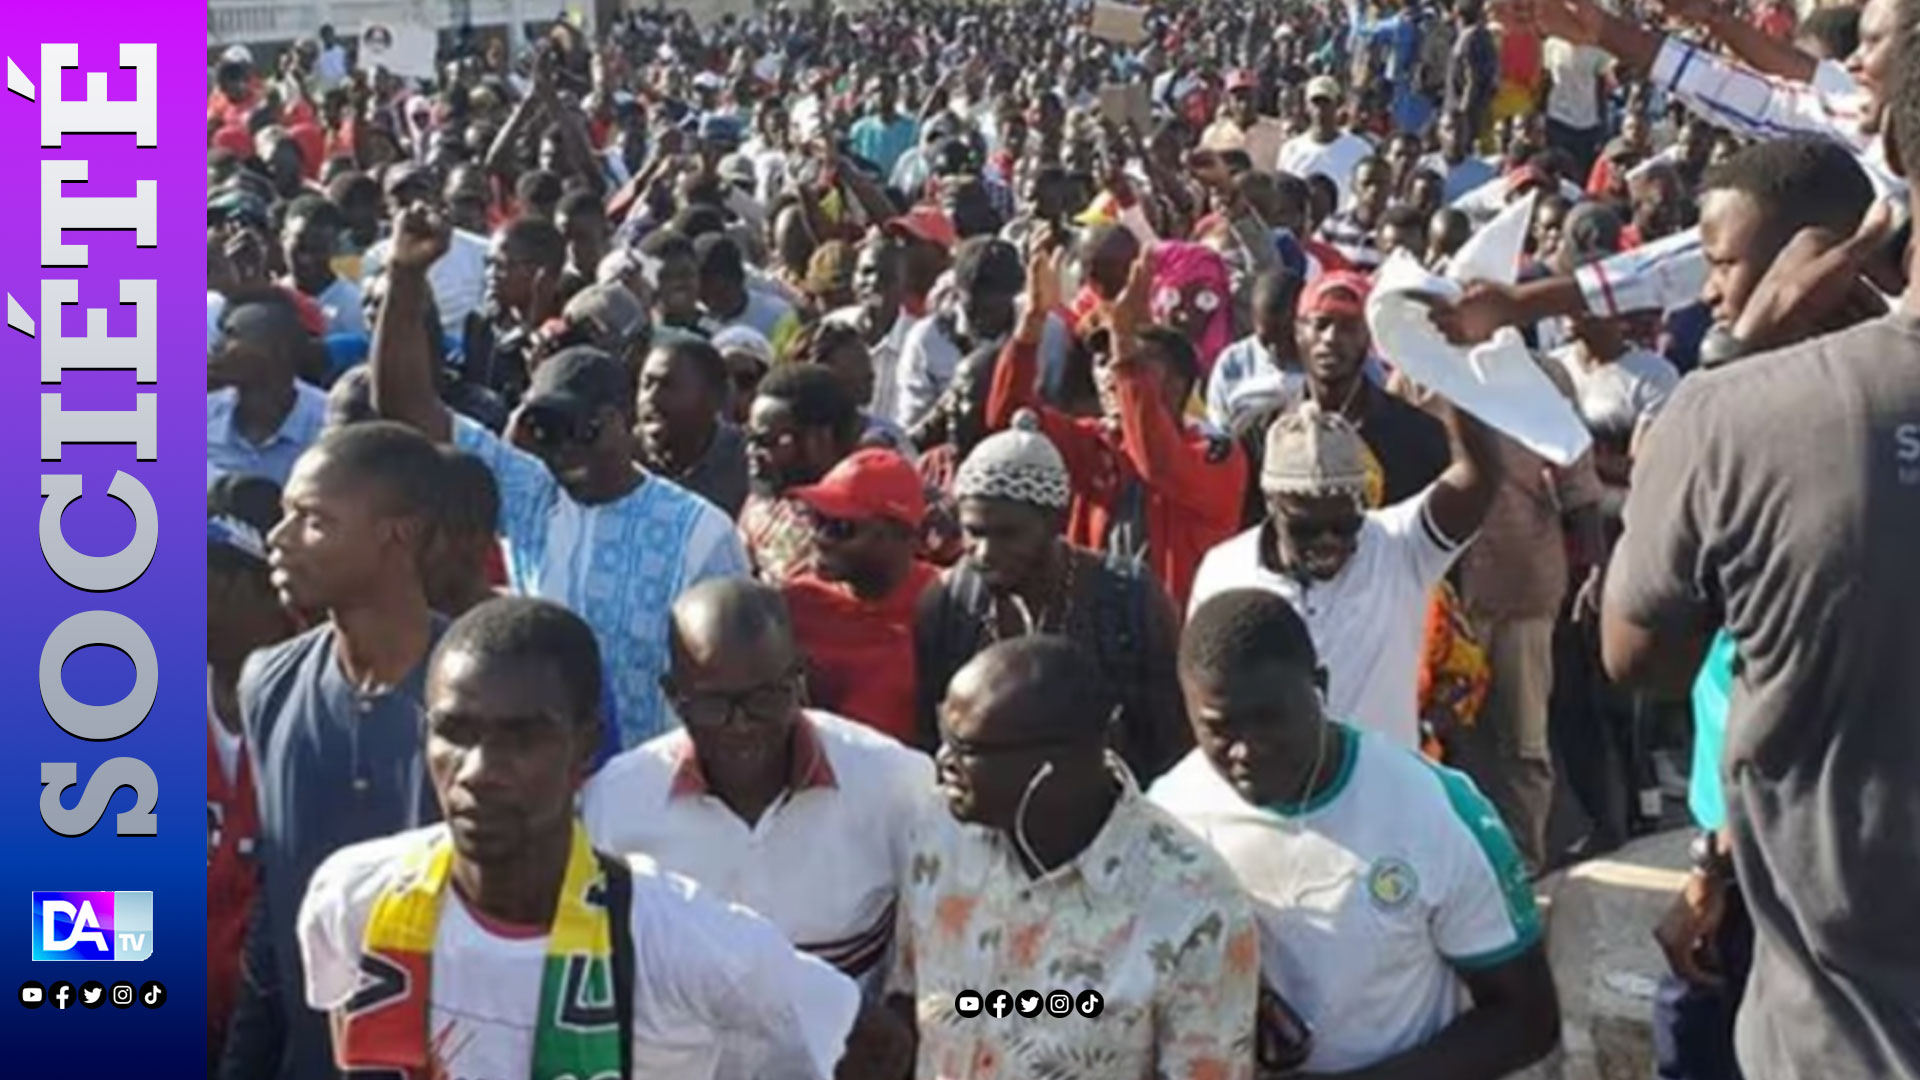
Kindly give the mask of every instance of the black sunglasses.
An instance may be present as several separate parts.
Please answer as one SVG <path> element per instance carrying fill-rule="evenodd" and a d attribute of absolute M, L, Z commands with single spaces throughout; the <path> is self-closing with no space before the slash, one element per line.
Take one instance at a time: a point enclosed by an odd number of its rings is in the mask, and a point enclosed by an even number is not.
<path fill-rule="evenodd" d="M 1304 542 L 1323 536 L 1332 536 L 1342 540 L 1349 540 L 1357 536 L 1364 524 L 1364 517 L 1360 515 L 1334 519 L 1286 518 L 1283 525 L 1290 538 L 1297 542 Z"/>
<path fill-rule="evenodd" d="M 561 449 L 569 445 L 590 445 L 598 439 L 602 425 L 598 418 L 578 415 L 555 407 L 535 405 L 524 409 L 522 417 L 522 426 L 530 442 L 538 449 L 551 451 Z"/>
<path fill-rule="evenodd" d="M 832 543 L 845 543 L 854 539 L 859 535 L 863 523 L 857 520 L 837 518 L 814 514 L 811 519 L 813 533 L 819 539 Z"/>

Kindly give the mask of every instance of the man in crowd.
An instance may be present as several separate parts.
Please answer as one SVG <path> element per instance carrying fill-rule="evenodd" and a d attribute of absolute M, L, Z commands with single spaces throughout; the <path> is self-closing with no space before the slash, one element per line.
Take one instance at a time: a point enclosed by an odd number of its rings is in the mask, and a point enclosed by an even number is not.
<path fill-rule="evenodd" d="M 579 345 L 541 363 L 513 424 L 513 444 L 445 408 L 437 394 L 417 308 L 427 294 L 425 272 L 447 247 L 449 229 L 435 213 L 421 209 L 402 214 L 391 251 L 388 298 L 376 328 L 371 364 L 375 409 L 484 460 L 498 481 L 510 582 L 515 590 L 565 602 L 595 626 L 607 655 L 619 744 L 626 748 L 652 737 L 672 725 L 658 684 L 667 662 L 664 624 L 648 616 L 701 579 L 746 573 L 746 557 L 726 515 L 684 489 L 646 473 L 633 462 L 635 391 L 629 367 L 605 353 Z M 643 543 L 648 558 L 636 563 L 631 555 Z"/>
<path fill-rule="evenodd" d="M 1478 530 L 1498 489 L 1501 463 L 1494 433 L 1461 410 L 1444 406 L 1453 459 L 1445 472 L 1423 491 L 1379 510 L 1369 509 L 1366 447 L 1349 422 L 1309 402 L 1282 416 L 1271 426 L 1259 483 L 1267 500 L 1268 520 L 1209 552 L 1195 580 L 1190 611 L 1218 592 L 1254 587 L 1279 594 L 1295 607 L 1312 633 L 1316 649 L 1330 659 L 1327 707 L 1337 717 L 1407 748 L 1418 746 L 1417 677 L 1430 594 Z"/>
<path fill-rule="evenodd" d="M 1317 175 L 1330 179 L 1339 193 L 1338 204 L 1343 206 L 1349 201 L 1355 166 L 1374 153 L 1372 144 L 1362 137 L 1342 129 L 1340 124 L 1342 92 L 1338 83 L 1329 76 L 1319 76 L 1308 82 L 1305 91 L 1312 127 L 1289 140 L 1281 149 L 1278 164 L 1279 171 L 1304 179 Z"/>
<path fill-rule="evenodd" d="M 1080 641 L 1120 699 L 1110 734 L 1117 753 L 1140 782 L 1148 783 L 1184 754 L 1191 744 L 1172 669 L 1178 618 L 1159 583 L 1135 564 L 1074 547 L 1062 537 L 1072 495 L 1071 476 L 1062 457 L 1031 416 L 1021 416 L 1013 429 L 987 437 L 968 455 L 953 483 L 959 527 L 968 554 L 922 602 L 916 625 L 919 677 L 919 739 L 937 745 L 936 718 L 940 701 L 953 675 L 985 647 L 1030 634 L 1056 634 Z"/>
<path fill-rule="evenodd" d="M 1006 340 L 1021 319 L 1039 319 L 1039 377 L 1056 389 L 1067 347 L 1066 328 L 1051 308 L 1036 312 L 1022 304 L 1027 275 L 1019 253 L 1012 245 L 994 238 L 975 238 L 959 246 L 952 271 L 953 301 L 914 326 L 904 338 L 897 375 L 899 396 L 894 419 L 910 430 L 925 420 L 949 385 L 961 358 L 976 348 Z"/>
<path fill-rule="evenodd" d="M 812 524 L 792 494 L 795 489 L 818 481 L 857 447 L 861 432 L 860 412 L 841 381 L 827 368 L 796 364 L 778 368 L 760 384 L 749 414 L 745 434 L 752 487 L 740 516 L 739 529 L 757 576 L 777 585 L 813 567 L 815 555 Z"/>
<path fill-rule="evenodd" d="M 240 987 L 242 950 L 258 884 L 258 826 L 252 765 L 244 740 L 244 721 L 238 697 L 238 683 L 249 654 L 290 637 L 296 628 L 290 614 L 281 606 L 272 583 L 266 540 L 280 517 L 280 490 L 272 481 L 256 476 L 226 475 L 215 479 L 208 490 L 208 906 L 208 1074 L 215 1075 Z"/>
<path fill-rule="evenodd" d="M 1386 258 L 1378 235 L 1392 190 L 1390 169 L 1387 162 L 1379 157 L 1366 157 L 1356 164 L 1353 171 L 1351 204 L 1324 223 L 1319 230 L 1319 239 L 1333 247 L 1349 264 L 1359 271 L 1370 272 Z"/>
<path fill-rule="evenodd" d="M 1208 378 L 1205 393 L 1207 419 L 1220 431 L 1236 431 L 1245 418 L 1267 412 L 1277 412 L 1304 398 L 1305 379 L 1294 321 L 1303 280 L 1286 269 L 1266 270 L 1254 280 L 1251 291 L 1252 334 L 1238 340 L 1222 352 Z"/>
<path fill-rule="evenodd" d="M 315 871 L 299 913 L 304 999 L 333 1022 L 333 1059 L 343 1071 L 427 1069 L 447 1076 L 711 1074 L 724 1055 L 756 1074 L 815 1078 L 898 1077 L 908 1049 L 897 1020 L 861 1002 L 855 984 L 829 967 L 792 949 L 774 926 L 739 907 L 726 906 L 648 862 L 616 859 L 595 851 L 574 803 L 600 741 L 601 660 L 589 625 L 557 604 L 529 598 L 500 598 L 474 609 L 455 623 L 434 656 L 424 702 L 424 739 L 415 731 L 445 823 L 344 847 Z"/>
<path fill-rule="evenodd" d="M 1225 865 L 1195 836 L 1145 799 L 1130 775 L 1112 764 L 1106 740 L 1111 705 L 1097 667 L 1076 645 L 1055 636 L 1030 636 L 990 646 L 955 675 L 941 708 L 940 784 L 949 812 L 926 815 L 911 842 L 911 872 L 901 899 L 900 939 L 886 990 L 918 1029 L 918 1076 L 965 1075 L 985 1054 L 1010 1075 L 1056 1074 L 1066 1080 L 1127 1076 L 1201 1076 L 1251 1080 L 1260 952 L 1252 909 Z M 994 1015 L 960 1016 L 954 1008 L 961 991 L 1033 986 L 1038 972 L 1050 977 L 1049 991 L 1077 995 L 1078 1022 L 1037 1023 L 1002 1008 Z"/>
<path fill-rule="evenodd" d="M 297 995 L 303 969 L 293 921 L 309 877 L 325 858 L 344 845 L 422 824 L 438 816 L 424 784 L 417 725 L 428 654 L 446 624 L 428 609 L 419 570 L 437 510 L 444 463 L 439 451 L 421 435 L 395 424 L 371 422 L 331 431 L 300 457 L 284 491 L 282 519 L 266 537 L 273 584 L 288 611 L 319 613 L 325 621 L 297 637 L 251 654 L 240 676 L 236 695 L 258 803 L 261 887 L 255 901 L 238 1003 L 222 1065 L 222 1075 L 308 1080 L 329 1077 L 325 1019 L 303 1009 Z"/>
<path fill-rule="evenodd" d="M 847 324 L 859 330 L 871 353 L 875 380 L 873 397 L 864 405 L 873 416 L 891 418 L 897 416 L 899 365 L 906 336 L 913 323 L 902 307 L 904 286 L 903 249 L 898 243 L 883 235 L 862 245 L 854 267 L 853 285 L 857 303 L 827 314 L 826 321 Z"/>
<path fill-rule="evenodd" d="M 1323 274 L 1303 291 L 1294 328 L 1305 367 L 1307 396 L 1323 410 L 1349 421 L 1362 437 L 1372 457 L 1371 466 L 1383 475 L 1380 499 L 1387 504 L 1397 503 L 1420 492 L 1447 467 L 1450 455 L 1445 429 L 1432 417 L 1384 388 L 1378 376 L 1371 334 L 1364 314 L 1369 285 L 1365 277 L 1352 271 Z"/>
<path fill-rule="evenodd" d="M 1321 703 L 1328 681 L 1306 624 L 1287 600 L 1263 589 L 1233 589 L 1211 596 L 1194 611 L 1181 642 L 1179 669 L 1198 748 L 1151 790 L 1151 799 L 1201 835 L 1230 865 L 1260 913 L 1262 968 L 1282 998 L 1300 1011 L 1313 1034 L 1307 1073 L 1442 1076 L 1492 1080 L 1515 1073 L 1550 1052 L 1558 1041 L 1559 1010 L 1530 884 L 1517 852 L 1492 808 L 1467 779 L 1382 736 L 1329 719 Z"/>
<path fill-rule="evenodd" d="M 222 312 L 208 361 L 208 476 L 223 472 L 258 475 L 284 486 L 298 457 L 315 441 L 324 423 L 326 393 L 298 378 L 302 360 L 315 346 L 293 301 L 281 290 L 264 287 L 230 296 Z"/>
<path fill-rule="evenodd" d="M 308 195 L 295 200 L 287 209 L 281 234 L 285 262 L 289 269 L 288 284 L 317 303 L 326 318 L 327 334 L 364 334 L 366 330 L 359 286 L 336 275 L 332 262 L 339 251 L 345 222 L 338 208 L 320 196 Z"/>
<path fill-rule="evenodd" d="M 1727 719 L 1726 785 L 1734 866 L 1758 935 L 1735 1034 L 1741 1069 L 1749 1077 L 1891 1076 L 1920 1070 L 1920 1039 L 1906 1019 L 1920 967 L 1893 896 L 1916 869 L 1911 836 L 1920 808 L 1905 779 L 1920 757 L 1912 727 L 1888 721 L 1916 698 L 1915 671 L 1896 654 L 1913 602 L 1911 581 L 1884 541 L 1920 525 L 1911 495 L 1920 394 L 1907 320 L 1915 306 L 1911 285 L 1898 313 L 1686 379 L 1648 435 L 1625 512 L 1626 531 L 1614 555 L 1602 617 L 1603 653 L 1610 674 L 1643 685 L 1680 689 L 1694 676 L 1714 631 L 1725 626 L 1739 655 L 1740 686 Z M 1905 65 L 1888 104 L 1889 132 L 1901 146 L 1920 138 L 1920 82 Z M 1850 278 L 1873 244 L 1842 244 L 1832 268 Z M 1821 430 L 1857 432 L 1842 441 L 1814 437 Z M 1789 411 L 1806 426 L 1781 424 Z"/>
<path fill-rule="evenodd" d="M 646 855 L 768 918 L 800 949 L 832 965 L 870 990 L 877 989 L 891 955 L 898 892 L 908 873 L 907 841 L 915 822 L 932 801 L 933 769 L 930 760 L 863 725 L 809 704 L 804 655 L 779 590 L 762 584 L 731 578 L 697 585 L 675 604 L 670 695 L 684 726 L 613 759 L 597 773 L 582 797 L 582 818 L 599 850 Z"/>
<path fill-rule="evenodd" d="M 792 497 L 805 506 L 811 521 L 816 558 L 813 568 L 789 579 L 783 588 L 793 616 L 794 632 L 807 656 L 807 684 L 811 701 L 830 711 L 868 725 L 900 741 L 915 742 L 916 670 L 913 636 L 914 613 L 924 592 L 938 580 L 939 570 L 918 558 L 926 509 L 924 489 L 914 466 L 892 450 L 866 447 L 845 458 L 816 483 L 792 490 Z"/>
<path fill-rule="evenodd" d="M 661 344 L 650 350 L 639 368 L 636 439 L 637 461 L 651 473 L 670 480 L 708 500 L 731 518 L 738 518 L 748 494 L 747 443 L 741 430 L 722 416 L 730 394 L 725 360 L 714 346 L 702 340 L 684 340 Z"/>
<path fill-rule="evenodd" d="M 445 334 L 459 340 L 467 333 L 469 317 L 480 311 L 487 296 L 489 245 L 486 237 L 455 228 L 444 251 L 428 273 L 434 302 L 440 316 Z M 417 204 L 437 205 L 443 194 L 432 171 L 410 164 L 400 164 L 390 167 L 384 175 L 383 186 L 389 223 L 397 220 L 402 210 Z M 374 243 L 362 256 L 362 287 L 384 271 L 393 240 L 390 235 Z"/>

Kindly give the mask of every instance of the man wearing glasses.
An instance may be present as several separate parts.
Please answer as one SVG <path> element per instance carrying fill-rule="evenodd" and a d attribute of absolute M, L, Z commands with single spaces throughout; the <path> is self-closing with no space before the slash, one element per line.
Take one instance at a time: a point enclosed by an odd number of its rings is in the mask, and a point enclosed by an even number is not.
<path fill-rule="evenodd" d="M 1253 908 L 1225 861 L 1194 833 L 1142 796 L 1133 777 L 1106 747 L 1115 698 L 1095 661 L 1067 638 L 1032 634 L 988 647 L 954 675 L 941 708 L 938 777 L 947 812 L 926 814 L 912 839 L 910 873 L 902 882 L 900 936 L 887 986 L 889 1004 L 913 1020 L 919 1037 L 915 1077 L 997 1076 L 1092 1080 L 1120 1077 L 1205 1077 L 1252 1080 L 1259 983 L 1259 941 Z M 1013 1009 L 978 1006 L 997 990 L 1011 993 Z"/>
<path fill-rule="evenodd" d="M 1277 419 L 1269 430 L 1261 478 L 1269 520 L 1211 550 L 1201 563 L 1191 597 L 1189 614 L 1214 595 L 1236 588 L 1259 588 L 1285 596 L 1305 622 L 1318 652 L 1328 662 L 1327 712 L 1412 749 L 1420 745 L 1416 687 L 1427 610 L 1432 592 L 1485 519 L 1502 477 L 1495 434 L 1459 409 L 1444 407 L 1453 460 L 1439 478 L 1418 494 L 1378 510 L 1368 510 L 1369 452 L 1350 421 L 1309 401 Z"/>
<path fill-rule="evenodd" d="M 583 794 L 582 817 L 597 847 L 615 853 L 642 853 L 773 922 L 797 946 L 875 990 L 894 935 L 896 890 L 906 875 L 906 841 L 913 821 L 933 799 L 933 769 L 929 759 L 868 727 L 806 706 L 805 670 L 785 602 L 775 588 L 739 579 L 704 582 L 683 595 L 672 610 L 671 667 L 661 684 L 683 727 L 614 758 L 598 773 Z"/>
<path fill-rule="evenodd" d="M 807 658 L 811 701 L 911 744 L 916 732 L 916 660 L 913 629 L 919 599 L 939 580 L 939 569 L 918 558 L 927 508 L 924 490 L 916 468 L 893 450 L 867 447 L 845 458 L 818 483 L 793 490 L 793 497 L 806 508 L 813 530 L 816 566 L 789 581 L 784 588 L 799 642 Z"/>

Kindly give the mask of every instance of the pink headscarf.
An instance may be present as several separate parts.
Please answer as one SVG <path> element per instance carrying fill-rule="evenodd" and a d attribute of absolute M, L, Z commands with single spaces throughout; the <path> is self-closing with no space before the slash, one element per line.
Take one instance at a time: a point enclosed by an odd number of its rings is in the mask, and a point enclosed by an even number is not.
<path fill-rule="evenodd" d="M 1193 342 L 1203 375 L 1210 370 L 1215 358 L 1230 343 L 1232 332 L 1231 282 L 1227 265 L 1219 253 L 1206 245 L 1188 242 L 1161 241 L 1154 249 L 1154 276 L 1150 311 L 1155 323 L 1183 329 L 1198 321 L 1203 328 Z"/>

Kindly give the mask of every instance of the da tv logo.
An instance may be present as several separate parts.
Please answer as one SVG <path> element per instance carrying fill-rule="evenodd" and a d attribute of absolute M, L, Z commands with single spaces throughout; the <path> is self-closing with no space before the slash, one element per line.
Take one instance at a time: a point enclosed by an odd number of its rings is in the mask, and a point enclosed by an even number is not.
<path fill-rule="evenodd" d="M 139 961 L 149 959 L 153 950 L 153 894 L 149 891 L 84 892 L 36 892 L 32 894 L 33 960 L 38 961 Z"/>

